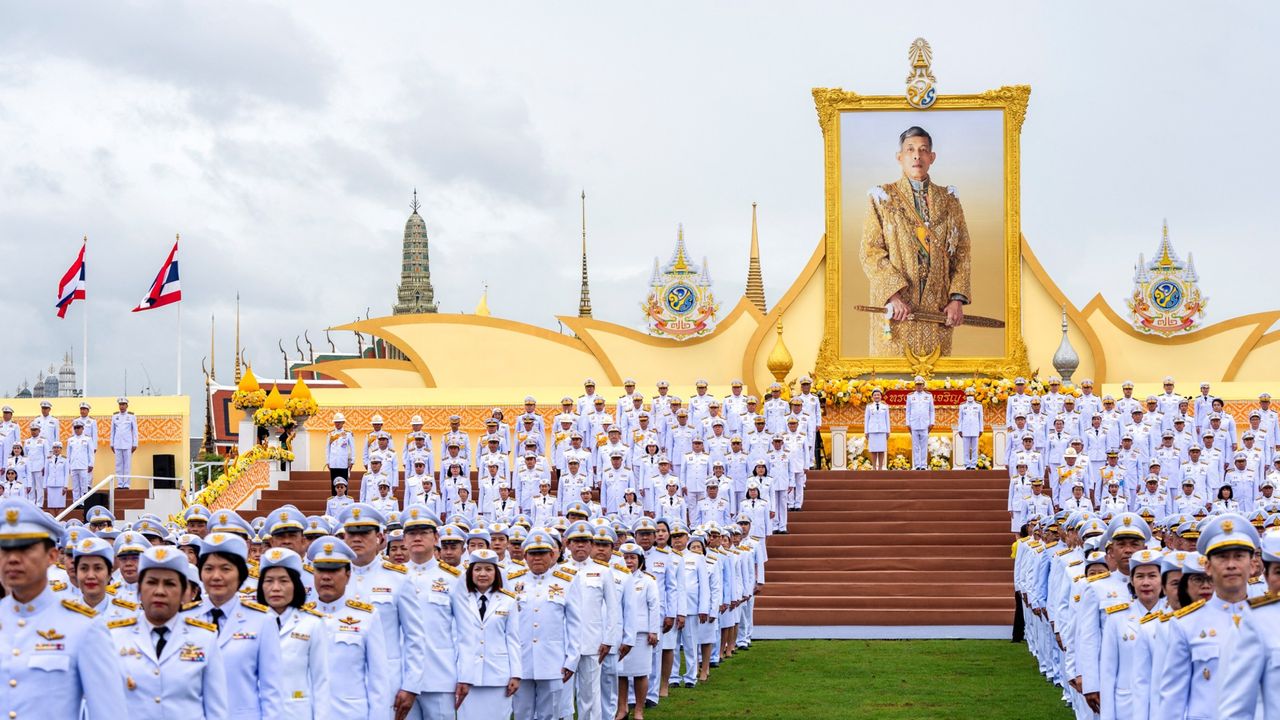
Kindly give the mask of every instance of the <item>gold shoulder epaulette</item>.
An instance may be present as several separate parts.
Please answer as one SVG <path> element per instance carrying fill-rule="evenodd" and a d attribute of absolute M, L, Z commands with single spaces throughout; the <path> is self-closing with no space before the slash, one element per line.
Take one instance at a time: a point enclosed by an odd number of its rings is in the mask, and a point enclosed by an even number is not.
<path fill-rule="evenodd" d="M 620 571 L 626 574 L 630 574 L 631 572 L 626 566 L 620 563 L 614 563 L 612 566 L 613 569 Z"/>
<path fill-rule="evenodd" d="M 92 618 L 96 616 L 97 612 L 88 606 L 77 601 L 65 599 L 60 602 L 64 608 L 83 615 L 87 617 Z"/>
<path fill-rule="evenodd" d="M 303 605 L 301 609 L 308 610 L 313 610 L 316 606 L 316 602 L 312 601 L 313 602 L 308 602 Z"/>
<path fill-rule="evenodd" d="M 1105 572 L 1105 573 L 1088 577 L 1086 582 L 1095 582 L 1101 579 L 1109 577 L 1111 575 L 1110 571 Z"/>
<path fill-rule="evenodd" d="M 241 599 L 241 605 L 259 612 L 266 613 L 271 609 L 268 606 L 260 604 L 256 602 L 244 599 Z"/>
<path fill-rule="evenodd" d="M 1055 556 L 1062 556 L 1067 554 L 1071 552 L 1071 548 L 1064 548 L 1056 553 Z"/>
<path fill-rule="evenodd" d="M 61 592 L 67 589 L 68 585 L 64 582 L 60 580 L 51 580 L 49 583 L 51 589 L 55 592 Z"/>
<path fill-rule="evenodd" d="M 373 612 L 375 607 L 371 604 L 355 600 L 348 600 L 345 604 L 349 607 L 367 612 Z"/>
<path fill-rule="evenodd" d="M 1202 599 L 1180 609 L 1174 613 L 1175 617 L 1180 618 L 1185 616 L 1204 606 L 1207 602 L 1203 599 Z"/>
<path fill-rule="evenodd" d="M 1174 612 L 1166 611 L 1160 614 L 1160 619 L 1161 623 L 1166 622 L 1174 617 Z"/>
<path fill-rule="evenodd" d="M 526 563 L 524 561 L 512 558 L 509 563 L 522 567 L 526 567 Z"/>
<path fill-rule="evenodd" d="M 526 569 L 521 569 L 511 573 L 507 575 L 507 579 L 515 579 L 527 574 L 528 570 Z"/>
<path fill-rule="evenodd" d="M 517 599 L 517 596 L 512 592 L 508 590 L 504 589 L 500 589 L 499 592 L 505 595 L 514 599 Z"/>
<path fill-rule="evenodd" d="M 131 611 L 136 611 L 139 607 L 139 603 L 124 600 L 122 599 L 116 598 L 111 601 L 112 605 L 124 608 Z"/>
<path fill-rule="evenodd" d="M 459 576 L 461 574 L 461 570 L 455 567 L 443 562 L 439 562 L 438 564 L 441 569 L 455 576 Z"/>
<path fill-rule="evenodd" d="M 194 618 L 189 617 L 185 618 L 185 623 L 191 626 L 201 628 L 215 633 L 219 632 L 216 624 Z"/>
<path fill-rule="evenodd" d="M 1139 620 L 1140 624 L 1144 624 L 1150 621 L 1158 619 L 1162 616 L 1160 612 L 1151 612 L 1144 616 Z"/>
<path fill-rule="evenodd" d="M 407 574 L 407 568 L 405 565 L 394 563 L 389 561 L 385 561 L 381 564 L 383 568 L 388 569 L 401 574 Z"/>
<path fill-rule="evenodd" d="M 566 581 L 573 581 L 574 577 L 558 570 L 552 572 L 553 576 Z"/>
<path fill-rule="evenodd" d="M 1059 541 L 1054 541 L 1045 545 L 1046 550 L 1047 549 L 1051 549 L 1055 547 L 1059 544 Z"/>
<path fill-rule="evenodd" d="M 303 568 L 306 572 L 314 574 L 314 566 L 307 563 L 303 563 Z"/>
<path fill-rule="evenodd" d="M 1264 582 L 1262 577 L 1249 578 L 1248 584 L 1253 585 L 1259 584 Z"/>
<path fill-rule="evenodd" d="M 137 623 L 137 617 L 129 617 L 108 622 L 108 628 L 113 629 L 132 626 Z"/>
<path fill-rule="evenodd" d="M 669 549 L 665 548 L 657 547 L 659 548 L 654 548 L 656 549 L 661 553 L 667 554 L 671 553 Z"/>
<path fill-rule="evenodd" d="M 1108 615 L 1128 609 L 1130 605 L 1129 603 L 1121 603 L 1107 607 L 1105 610 Z"/>
<path fill-rule="evenodd" d="M 309 614 L 319 618 L 323 618 L 326 616 L 324 614 L 314 609 L 314 607 L 309 607 L 303 606 L 302 611 Z"/>
<path fill-rule="evenodd" d="M 200 606 L 201 601 L 197 600 L 193 600 L 187 603 L 186 603 L 181 606 L 181 610 L 185 612 L 192 610 Z"/>
<path fill-rule="evenodd" d="M 646 571 L 643 573 L 651 579 L 656 581 L 656 577 L 650 573 Z"/>
<path fill-rule="evenodd" d="M 609 563 L 597 559 L 593 559 L 593 562 L 598 565 L 606 567 L 609 567 Z"/>
<path fill-rule="evenodd" d="M 113 583 L 108 585 L 107 585 L 105 589 L 106 593 L 114 596 L 120 587 L 120 583 Z"/>
<path fill-rule="evenodd" d="M 575 576 L 577 572 L 577 568 L 564 564 L 557 569 L 571 576 Z"/>
<path fill-rule="evenodd" d="M 1068 563 L 1068 567 L 1075 567 L 1080 565 L 1085 561 L 1083 560 L 1075 560 L 1075 561 Z"/>
<path fill-rule="evenodd" d="M 1257 608 L 1272 604 L 1280 601 L 1280 593 L 1269 593 L 1249 599 L 1250 608 Z"/>

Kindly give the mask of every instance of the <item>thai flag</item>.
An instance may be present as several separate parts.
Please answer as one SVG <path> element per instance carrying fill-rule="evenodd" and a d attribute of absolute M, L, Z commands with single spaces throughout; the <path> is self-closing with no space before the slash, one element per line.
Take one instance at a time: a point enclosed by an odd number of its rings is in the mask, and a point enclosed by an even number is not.
<path fill-rule="evenodd" d="M 143 300 L 131 312 L 137 312 L 162 307 L 182 300 L 179 279 L 179 270 L 176 255 L 179 246 L 176 239 L 174 245 Z"/>
<path fill-rule="evenodd" d="M 86 239 L 76 259 L 61 279 L 58 289 L 57 314 L 58 318 L 64 318 L 67 311 L 74 300 L 86 298 L 86 284 L 85 253 Z"/>

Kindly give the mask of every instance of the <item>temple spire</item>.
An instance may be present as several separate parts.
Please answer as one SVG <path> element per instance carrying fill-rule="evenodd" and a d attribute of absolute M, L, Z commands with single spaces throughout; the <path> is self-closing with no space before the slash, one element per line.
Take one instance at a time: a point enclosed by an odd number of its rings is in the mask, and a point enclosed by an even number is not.
<path fill-rule="evenodd" d="M 585 189 L 581 194 L 582 222 L 581 269 L 581 283 L 579 309 L 578 316 L 582 318 L 591 318 L 593 313 L 590 299 L 588 275 L 588 266 L 586 244 L 585 196 Z"/>
<path fill-rule="evenodd" d="M 234 383 L 238 385 L 242 376 L 241 354 L 240 333 L 240 301 L 239 294 L 237 291 L 236 298 L 235 340 L 234 377 Z"/>
<path fill-rule="evenodd" d="M 430 276 L 429 253 L 429 240 L 424 220 L 418 212 L 421 207 L 415 187 L 411 204 L 411 214 L 406 222 L 403 238 L 401 282 L 397 289 L 397 301 L 393 307 L 393 314 L 437 313 L 437 308 Z"/>
<path fill-rule="evenodd" d="M 752 219 L 749 263 L 745 293 L 746 298 L 762 313 L 767 313 L 767 308 L 762 279 L 759 252 L 757 221 L 757 204 L 752 202 Z"/>

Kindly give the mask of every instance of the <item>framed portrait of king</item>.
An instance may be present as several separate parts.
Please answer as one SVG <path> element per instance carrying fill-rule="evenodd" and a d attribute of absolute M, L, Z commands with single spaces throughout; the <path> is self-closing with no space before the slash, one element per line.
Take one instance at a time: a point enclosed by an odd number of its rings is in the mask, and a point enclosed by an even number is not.
<path fill-rule="evenodd" d="M 1028 372 L 1020 315 L 1020 134 L 1030 93 L 1030 86 L 1012 86 L 972 95 L 940 95 L 926 111 L 910 106 L 905 96 L 866 96 L 838 89 L 820 88 L 812 90 L 824 138 L 826 259 L 824 335 L 815 370 L 822 377 L 857 377 L 868 373 L 1008 376 Z"/>

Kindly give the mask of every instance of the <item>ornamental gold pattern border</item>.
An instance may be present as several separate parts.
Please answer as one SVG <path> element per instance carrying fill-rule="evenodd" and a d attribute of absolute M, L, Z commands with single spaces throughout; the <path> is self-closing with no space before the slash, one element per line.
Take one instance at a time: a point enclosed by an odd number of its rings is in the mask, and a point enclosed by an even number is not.
<path fill-rule="evenodd" d="M 914 111 L 903 95 L 879 96 L 863 95 L 837 88 L 813 88 L 812 93 L 824 140 L 826 256 L 826 283 L 823 336 L 816 359 L 815 374 L 820 378 L 840 378 L 859 377 L 872 373 L 910 373 L 912 364 L 905 358 L 845 357 L 839 348 L 843 260 L 841 256 L 842 220 L 839 117 L 842 112 L 867 111 Z M 1020 132 L 1025 119 L 1031 89 L 1028 84 L 1002 87 L 977 94 L 941 95 L 929 111 L 1001 109 L 1004 116 L 1004 147 L 1006 326 L 1004 354 L 998 357 L 940 357 L 931 369 L 936 374 L 1006 376 L 1029 374 L 1029 360 L 1021 323 Z"/>

